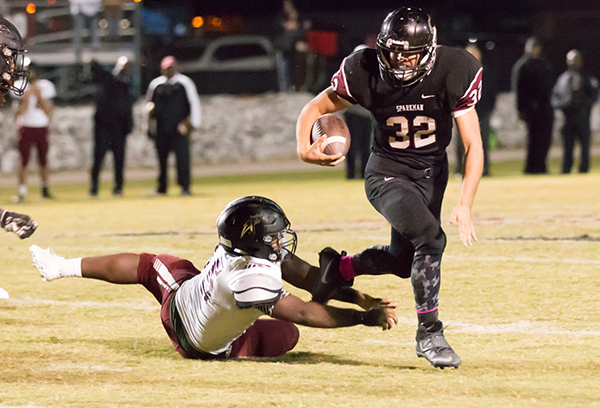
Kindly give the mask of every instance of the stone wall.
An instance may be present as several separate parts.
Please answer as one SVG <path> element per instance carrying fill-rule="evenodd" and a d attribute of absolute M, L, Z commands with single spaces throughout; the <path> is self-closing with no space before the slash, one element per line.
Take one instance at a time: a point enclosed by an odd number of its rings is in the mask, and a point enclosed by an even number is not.
<path fill-rule="evenodd" d="M 202 97 L 202 126 L 192 134 L 192 154 L 194 163 L 245 163 L 270 159 L 289 158 L 296 155 L 295 130 L 296 120 L 304 104 L 312 98 L 312 94 L 298 93 L 282 93 L 248 97 L 240 97 L 225 95 Z M 52 170 L 87 170 L 91 167 L 93 141 L 92 130 L 93 106 L 76 106 L 72 107 L 56 107 L 51 122 L 49 161 Z M 520 148 L 525 145 L 525 127 L 518 119 L 514 106 L 514 94 L 506 93 L 498 96 L 495 112 L 491 123 L 498 136 L 499 148 L 505 149 Z M 141 100 L 135 107 L 135 128 L 127 143 L 127 167 L 132 168 L 157 166 L 153 142 L 147 138 Z M 15 173 L 18 167 L 19 159 L 17 148 L 13 109 L 9 107 L 0 110 L 0 172 L 5 173 Z M 594 111 L 592 123 L 596 139 L 600 134 L 600 107 L 596 105 Z M 562 118 L 558 112 L 555 127 L 555 137 L 557 142 Z M 111 155 L 107 155 L 105 166 L 110 165 Z"/>

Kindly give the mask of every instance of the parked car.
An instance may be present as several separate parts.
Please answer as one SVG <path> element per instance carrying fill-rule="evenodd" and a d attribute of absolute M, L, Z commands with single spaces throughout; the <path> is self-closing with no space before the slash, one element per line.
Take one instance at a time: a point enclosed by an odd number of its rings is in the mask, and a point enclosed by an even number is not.
<path fill-rule="evenodd" d="M 278 81 L 278 68 L 276 52 L 270 39 L 263 36 L 249 35 L 247 36 L 232 36 L 222 37 L 211 41 L 207 44 L 199 58 L 191 61 L 181 61 L 179 65 L 181 72 L 195 81 L 199 94 L 217 94 L 221 93 L 238 94 L 248 93 L 253 94 L 279 90 Z"/>

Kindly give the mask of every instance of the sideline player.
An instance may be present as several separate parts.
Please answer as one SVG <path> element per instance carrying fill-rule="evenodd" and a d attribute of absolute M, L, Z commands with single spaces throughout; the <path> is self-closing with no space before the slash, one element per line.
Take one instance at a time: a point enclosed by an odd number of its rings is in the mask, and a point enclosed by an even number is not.
<path fill-rule="evenodd" d="M 483 150 L 475 104 L 480 99 L 482 70 L 477 60 L 465 50 L 437 45 L 436 30 L 428 14 L 417 8 L 404 7 L 391 12 L 383 21 L 375 49 L 365 49 L 353 53 L 344 59 L 338 72 L 334 74 L 330 86 L 318 95 L 303 108 L 297 123 L 297 148 L 300 158 L 309 163 L 333 167 L 345 159 L 340 155 L 328 156 L 319 151 L 325 136 L 311 144 L 310 135 L 312 125 L 320 115 L 336 112 L 354 104 L 359 104 L 374 113 L 379 129 L 366 170 L 365 186 L 367 197 L 376 210 L 383 215 L 392 227 L 390 244 L 371 247 L 353 256 L 346 256 L 326 247 L 319 256 L 329 259 L 330 267 L 325 269 L 324 283 L 313 290 L 313 300 L 326 302 L 333 289 L 360 274 L 394 274 L 401 278 L 411 278 L 418 320 L 416 339 L 416 353 L 438 367 L 459 367 L 461 360 L 444 338 L 442 322 L 438 318 L 441 261 L 447 238 L 441 227 L 441 205 L 448 178 L 447 146 L 451 141 L 453 118 L 456 122 L 465 150 L 465 169 L 459 201 L 452 212 L 450 222 L 458 225 L 460 238 L 465 246 L 471 246 L 476 239 L 471 210 L 483 167 Z"/>
<path fill-rule="evenodd" d="M 25 49 L 20 33 L 12 23 L 5 19 L 0 17 L 0 107 L 5 103 L 5 96 L 9 91 L 13 91 L 17 95 L 22 95 L 28 81 L 28 72 L 23 68 L 24 64 L 24 60 L 23 56 Z M 0 208 L 0 227 L 6 231 L 15 233 L 19 238 L 24 239 L 32 235 L 35 231 L 38 224 L 27 215 L 7 211 Z M 0 288 L 0 299 L 8 299 L 9 295 L 4 289 Z"/>
<path fill-rule="evenodd" d="M 304 301 L 283 289 L 282 279 L 293 282 L 304 288 L 310 288 L 313 284 L 310 280 L 319 276 L 318 270 L 294 255 L 297 240 L 288 220 L 280 206 L 268 198 L 252 196 L 235 200 L 228 204 L 219 216 L 217 222 L 219 245 L 202 270 L 197 270 L 190 261 L 170 255 L 138 254 L 128 253 L 88 258 L 65 259 L 53 253 L 50 249 L 44 250 L 34 245 L 30 248 L 34 264 L 46 281 L 73 276 L 95 279 L 117 284 L 142 284 L 161 304 L 161 321 L 176 349 L 183 357 L 206 360 L 242 357 L 276 357 L 284 354 L 297 344 L 299 333 L 294 323 L 312 327 L 331 328 L 359 325 L 379 326 L 386 330 L 398 323 L 392 301 L 369 298 L 372 307 L 362 304 L 370 310 L 342 309 Z M 267 314 L 274 319 L 258 319 Z"/>

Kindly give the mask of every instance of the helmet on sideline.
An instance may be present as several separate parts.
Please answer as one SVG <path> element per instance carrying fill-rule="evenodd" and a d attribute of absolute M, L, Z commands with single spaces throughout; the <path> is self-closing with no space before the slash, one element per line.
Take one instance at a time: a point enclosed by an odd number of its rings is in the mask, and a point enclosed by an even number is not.
<path fill-rule="evenodd" d="M 256 196 L 248 196 L 231 201 L 223 210 L 217 220 L 217 225 L 220 244 L 226 251 L 238 255 L 249 255 L 275 262 L 282 261 L 287 251 L 292 254 L 296 251 L 297 240 L 296 233 L 290 229 L 290 223 L 281 207 L 273 201 L 267 198 Z"/>
<path fill-rule="evenodd" d="M 24 67 L 24 59 L 25 47 L 21 35 L 14 25 L 4 18 L 0 18 L 0 94 L 5 94 L 12 90 L 17 95 L 21 96 L 26 88 L 29 76 L 28 72 Z"/>
<path fill-rule="evenodd" d="M 403 7 L 388 14 L 384 20 L 377 38 L 376 45 L 381 78 L 389 85 L 395 87 L 401 87 L 413 85 L 419 81 L 432 70 L 436 56 L 437 39 L 436 28 L 432 25 L 430 16 L 419 8 Z M 413 65 L 406 63 L 406 59 L 411 57 L 417 60 Z"/>

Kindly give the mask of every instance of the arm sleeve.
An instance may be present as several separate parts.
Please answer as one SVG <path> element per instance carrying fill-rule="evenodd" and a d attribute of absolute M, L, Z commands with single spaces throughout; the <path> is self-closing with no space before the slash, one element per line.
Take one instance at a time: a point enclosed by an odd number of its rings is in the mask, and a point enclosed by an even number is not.
<path fill-rule="evenodd" d="M 482 81 L 483 69 L 477 60 L 465 50 L 461 50 L 461 54 L 460 59 L 455 62 L 464 68 L 452 70 L 447 80 L 447 87 L 449 92 L 453 118 L 460 117 L 475 107 L 481 97 L 482 89 Z"/>
<path fill-rule="evenodd" d="M 190 119 L 191 123 L 194 128 L 199 128 L 201 125 L 201 106 L 199 96 L 197 92 L 197 89 L 193 81 L 187 76 L 181 75 L 180 81 L 183 85 L 186 91 L 186 92 L 190 106 Z"/>
<path fill-rule="evenodd" d="M 165 82 L 165 77 L 160 76 L 162 77 L 158 77 L 151 81 L 146 92 L 145 103 L 153 101 L 154 97 L 154 92 L 157 86 L 160 84 Z"/>
<path fill-rule="evenodd" d="M 346 57 L 342 62 L 340 67 L 333 76 L 331 80 L 331 84 L 333 89 L 343 102 L 345 102 L 348 106 L 358 103 L 353 96 L 352 96 L 348 82 L 348 76 L 346 70 L 346 66 L 349 57 Z"/>

